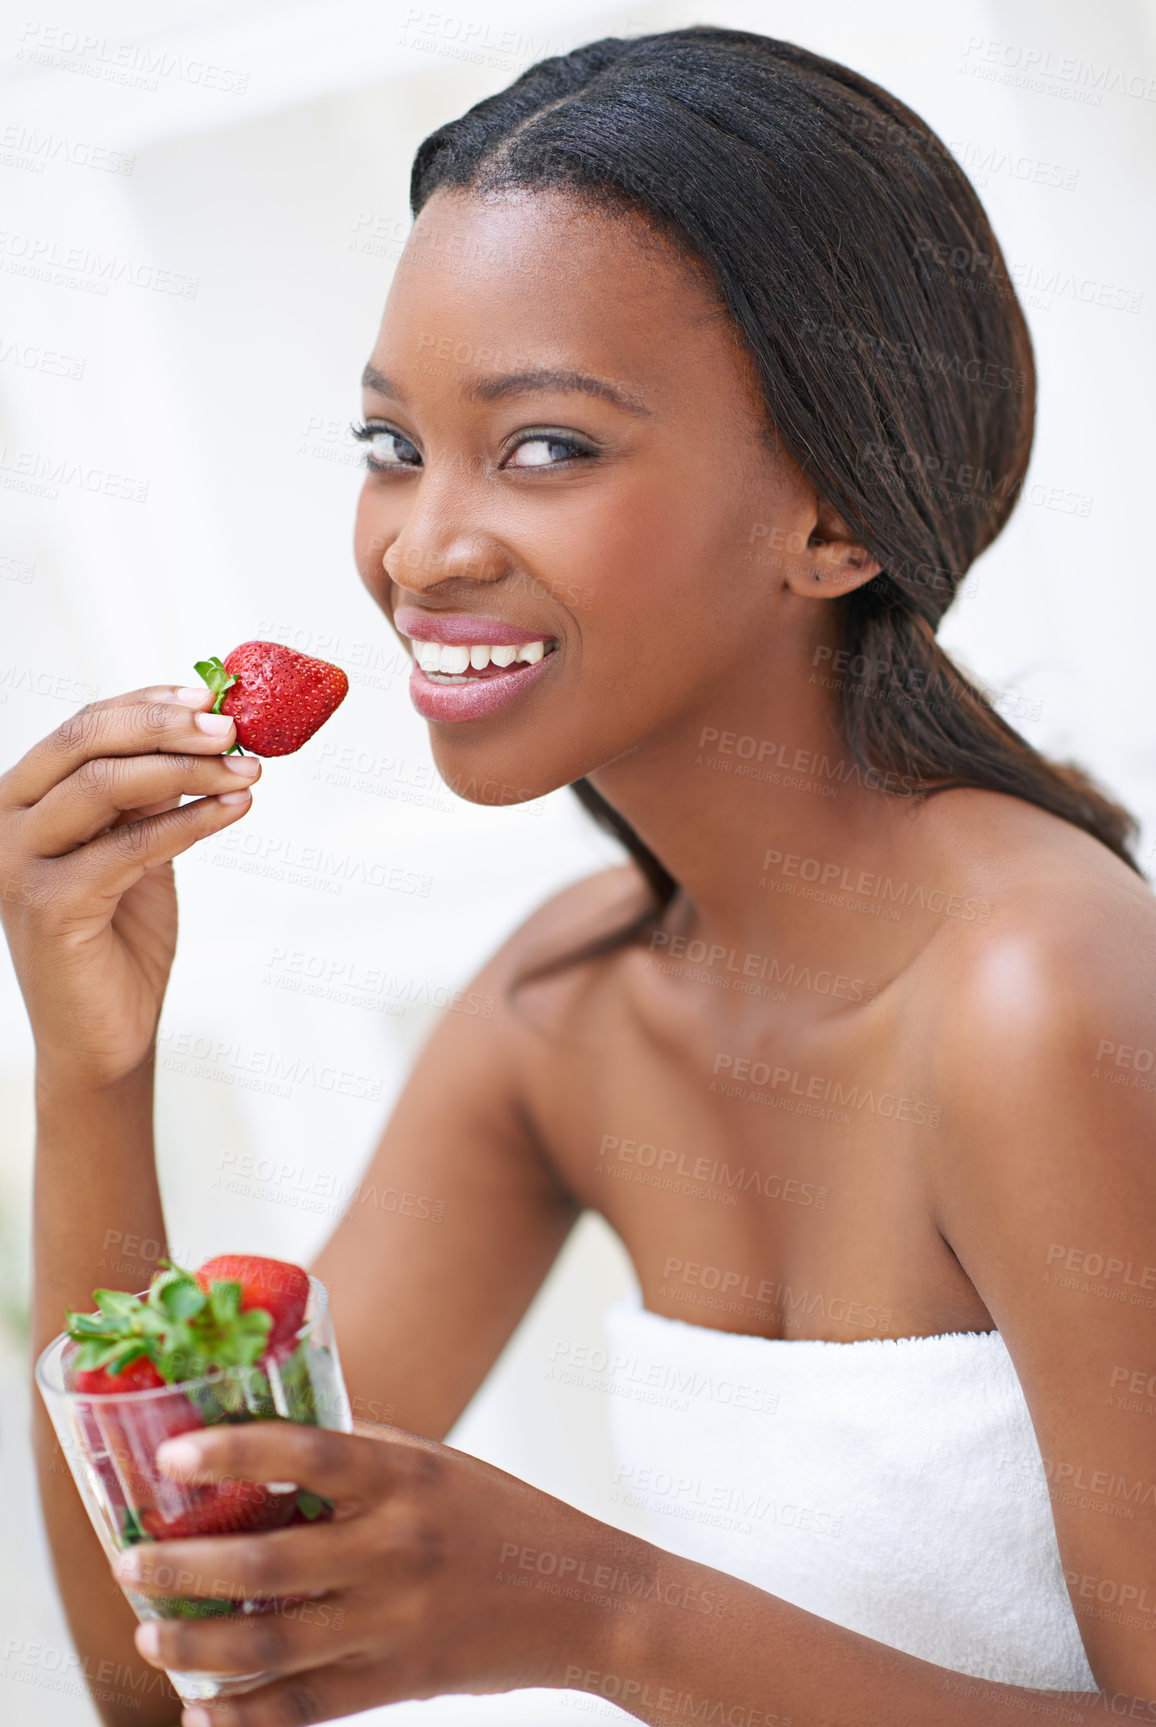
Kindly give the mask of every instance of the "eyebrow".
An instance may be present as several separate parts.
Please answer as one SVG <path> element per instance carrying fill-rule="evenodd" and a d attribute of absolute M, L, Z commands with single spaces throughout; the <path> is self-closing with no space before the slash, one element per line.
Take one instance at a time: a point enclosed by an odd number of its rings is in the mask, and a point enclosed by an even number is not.
<path fill-rule="evenodd" d="M 468 400 L 493 401 L 548 390 L 575 392 L 595 396 L 638 416 L 652 416 L 654 411 L 634 392 L 626 391 L 606 380 L 572 369 L 540 368 L 474 379 L 464 385 L 463 392 Z M 361 385 L 403 403 L 405 398 L 392 382 L 370 363 L 364 368 Z"/>

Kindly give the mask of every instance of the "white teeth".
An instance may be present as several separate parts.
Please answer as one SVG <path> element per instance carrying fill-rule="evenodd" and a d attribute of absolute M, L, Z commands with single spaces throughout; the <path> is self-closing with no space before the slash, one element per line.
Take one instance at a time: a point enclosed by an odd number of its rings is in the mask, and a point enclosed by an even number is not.
<path fill-rule="evenodd" d="M 461 644 L 442 644 L 414 639 L 412 643 L 414 658 L 424 672 L 458 677 L 470 669 L 481 671 L 491 664 L 504 670 L 518 660 L 533 665 L 544 657 L 547 643 L 543 639 L 519 645 Z"/>

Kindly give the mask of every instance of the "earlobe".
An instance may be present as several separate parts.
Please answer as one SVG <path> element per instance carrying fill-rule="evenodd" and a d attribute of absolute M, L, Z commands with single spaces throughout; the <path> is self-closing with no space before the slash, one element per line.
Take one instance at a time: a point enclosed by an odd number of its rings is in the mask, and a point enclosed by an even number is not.
<path fill-rule="evenodd" d="M 807 569 L 802 581 L 789 583 L 795 592 L 810 597 L 838 597 L 861 586 L 881 572 L 882 566 L 861 544 L 850 539 L 823 540 L 817 543 L 813 535 L 807 551 Z"/>
<path fill-rule="evenodd" d="M 806 553 L 810 568 L 803 590 L 811 597 L 837 597 L 862 585 L 881 572 L 882 566 L 855 537 L 851 529 L 829 505 L 820 503 L 816 522 L 808 540 Z"/>

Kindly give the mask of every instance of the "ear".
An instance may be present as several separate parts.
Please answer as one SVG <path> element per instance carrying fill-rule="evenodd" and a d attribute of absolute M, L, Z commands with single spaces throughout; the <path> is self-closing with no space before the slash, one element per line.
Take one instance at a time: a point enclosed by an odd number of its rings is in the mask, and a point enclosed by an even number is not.
<path fill-rule="evenodd" d="M 855 537 L 844 521 L 830 505 L 818 499 L 816 506 L 816 520 L 804 551 L 793 560 L 786 584 L 798 596 L 810 598 L 834 598 L 850 592 L 881 572 L 882 566 Z"/>

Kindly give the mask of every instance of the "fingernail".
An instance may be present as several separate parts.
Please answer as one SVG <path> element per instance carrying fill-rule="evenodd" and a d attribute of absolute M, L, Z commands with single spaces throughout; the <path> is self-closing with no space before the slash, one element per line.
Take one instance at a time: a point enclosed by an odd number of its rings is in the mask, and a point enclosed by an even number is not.
<path fill-rule="evenodd" d="M 206 696 L 211 696 L 213 692 L 207 684 L 202 684 L 199 690 L 195 684 L 186 684 L 183 690 L 174 690 L 172 696 L 173 702 L 183 702 L 186 708 L 199 708 Z"/>
<path fill-rule="evenodd" d="M 180 1719 L 181 1727 L 213 1727 L 212 1718 L 208 1712 L 199 1706 L 192 1706 L 183 1710 Z"/>
<path fill-rule="evenodd" d="M 175 1438 L 162 1442 L 156 1453 L 156 1462 L 161 1469 L 167 1471 L 173 1470 L 190 1471 L 198 1467 L 200 1460 L 200 1450 L 197 1445 L 184 1438 Z M 229 798 L 237 798 L 237 793 L 222 794 Z"/>
<path fill-rule="evenodd" d="M 196 725 L 208 734 L 215 736 L 222 736 L 229 730 L 233 723 L 229 716 L 221 713 L 204 712 L 194 715 Z"/>
<path fill-rule="evenodd" d="M 228 754 L 223 757 L 226 767 L 244 778 L 254 778 L 260 770 L 258 761 L 253 756 Z"/>
<path fill-rule="evenodd" d="M 142 1655 L 156 1657 L 159 1653 L 160 1633 L 157 1624 L 152 1621 L 138 1626 L 134 1636 L 134 1642 Z"/>
<path fill-rule="evenodd" d="M 217 801 L 222 804 L 229 805 L 234 805 L 250 801 L 251 793 L 248 788 L 217 794 Z"/>

